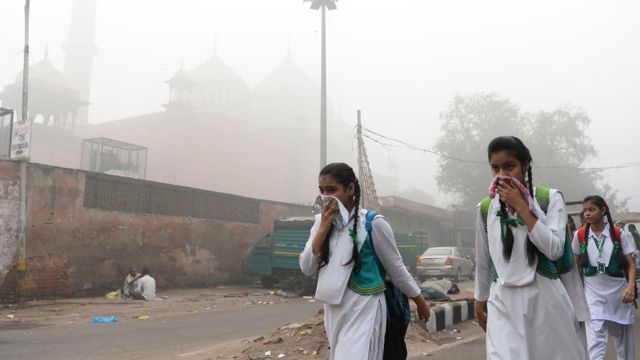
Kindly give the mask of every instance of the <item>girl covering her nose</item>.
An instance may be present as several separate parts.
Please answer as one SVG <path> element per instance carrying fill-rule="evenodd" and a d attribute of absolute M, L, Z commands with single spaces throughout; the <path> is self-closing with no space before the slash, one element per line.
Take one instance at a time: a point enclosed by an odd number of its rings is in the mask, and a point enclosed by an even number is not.
<path fill-rule="evenodd" d="M 567 216 L 562 195 L 558 190 L 539 187 L 534 188 L 532 184 L 532 157 L 527 147 L 517 137 L 508 136 L 495 138 L 488 146 L 488 157 L 493 175 L 498 177 L 494 197 L 484 199 L 478 207 L 476 226 L 476 249 L 477 253 L 475 295 L 476 316 L 481 327 L 486 330 L 486 359 L 525 360 L 562 359 L 586 359 L 586 349 L 581 335 L 578 321 L 586 318 L 586 306 L 579 276 L 575 268 L 570 243 L 566 231 Z M 545 199 L 544 211 L 538 199 Z M 576 308 L 580 309 L 576 317 Z"/>
<path fill-rule="evenodd" d="M 385 296 L 385 273 L 396 287 L 415 302 L 420 320 L 427 321 L 429 317 L 429 308 L 416 283 L 406 269 L 396 245 L 392 229 L 386 219 L 378 214 L 372 221 L 372 238 L 369 238 L 365 226 L 367 211 L 359 207 L 361 191 L 359 183 L 352 168 L 342 162 L 328 165 L 321 170 L 318 181 L 320 193 L 326 198 L 321 204 L 321 214 L 317 215 L 307 244 L 299 259 L 301 270 L 307 276 L 319 275 L 315 297 L 324 303 L 324 323 L 330 347 L 331 359 L 340 360 L 366 359 L 379 360 L 383 358 L 387 310 Z M 348 212 L 347 222 L 336 221 L 342 203 Z"/>

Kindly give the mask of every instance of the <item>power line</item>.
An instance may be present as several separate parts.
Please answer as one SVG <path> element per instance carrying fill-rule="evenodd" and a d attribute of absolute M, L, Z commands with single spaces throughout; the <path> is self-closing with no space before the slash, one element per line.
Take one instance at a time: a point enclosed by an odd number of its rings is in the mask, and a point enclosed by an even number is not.
<path fill-rule="evenodd" d="M 404 149 L 426 153 L 451 160 L 465 163 L 486 165 L 486 162 L 450 156 L 436 151 L 410 144 L 401 140 L 395 139 L 364 127 L 362 127 L 364 137 L 384 147 Z M 576 167 L 556 165 L 536 165 L 536 168 L 557 169 L 591 171 L 600 171 L 636 167 L 640 166 L 640 161 L 633 161 L 625 163 L 610 166 L 596 167 Z M 380 138 L 387 141 L 383 141 L 378 138 Z"/>

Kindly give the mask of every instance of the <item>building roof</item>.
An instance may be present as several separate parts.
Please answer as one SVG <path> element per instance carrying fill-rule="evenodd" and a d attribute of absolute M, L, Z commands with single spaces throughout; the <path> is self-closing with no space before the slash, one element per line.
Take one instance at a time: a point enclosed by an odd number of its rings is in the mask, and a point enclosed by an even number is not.
<path fill-rule="evenodd" d="M 404 210 L 422 214 L 442 220 L 453 221 L 453 212 L 448 210 L 410 200 L 401 197 L 393 196 L 384 196 L 379 198 L 380 201 L 383 208 L 396 208 Z"/>

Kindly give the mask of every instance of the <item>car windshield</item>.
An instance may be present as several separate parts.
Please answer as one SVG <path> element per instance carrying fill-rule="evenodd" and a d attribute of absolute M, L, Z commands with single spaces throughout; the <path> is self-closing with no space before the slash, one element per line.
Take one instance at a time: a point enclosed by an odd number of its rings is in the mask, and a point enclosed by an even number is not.
<path fill-rule="evenodd" d="M 422 255 L 427 256 L 447 256 L 452 254 L 452 249 L 448 248 L 430 248 Z"/>

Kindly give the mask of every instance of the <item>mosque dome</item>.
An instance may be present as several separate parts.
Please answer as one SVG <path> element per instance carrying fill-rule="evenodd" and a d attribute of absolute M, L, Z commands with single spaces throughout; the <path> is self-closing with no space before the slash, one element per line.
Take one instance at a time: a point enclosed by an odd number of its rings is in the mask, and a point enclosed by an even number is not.
<path fill-rule="evenodd" d="M 188 74 L 188 78 L 193 82 L 193 86 L 191 90 L 190 102 L 196 111 L 201 112 L 210 112 L 231 114 L 246 117 L 248 116 L 250 100 L 250 91 L 248 86 L 242 78 L 234 71 L 229 67 L 224 64 L 217 54 L 214 54 L 208 61 L 196 67 Z"/>
<path fill-rule="evenodd" d="M 67 88 L 68 86 L 65 76 L 50 63 L 46 54 L 41 61 L 29 67 L 29 77 L 30 81 L 37 80 L 41 81 L 58 86 Z M 16 77 L 15 84 L 22 84 L 23 73 L 21 70 Z"/>
<path fill-rule="evenodd" d="M 254 87 L 252 95 L 252 119 L 258 127 L 284 126 L 289 127 L 316 127 L 319 122 L 319 84 L 297 66 L 289 53 L 286 58 L 276 70 L 269 74 Z"/>

